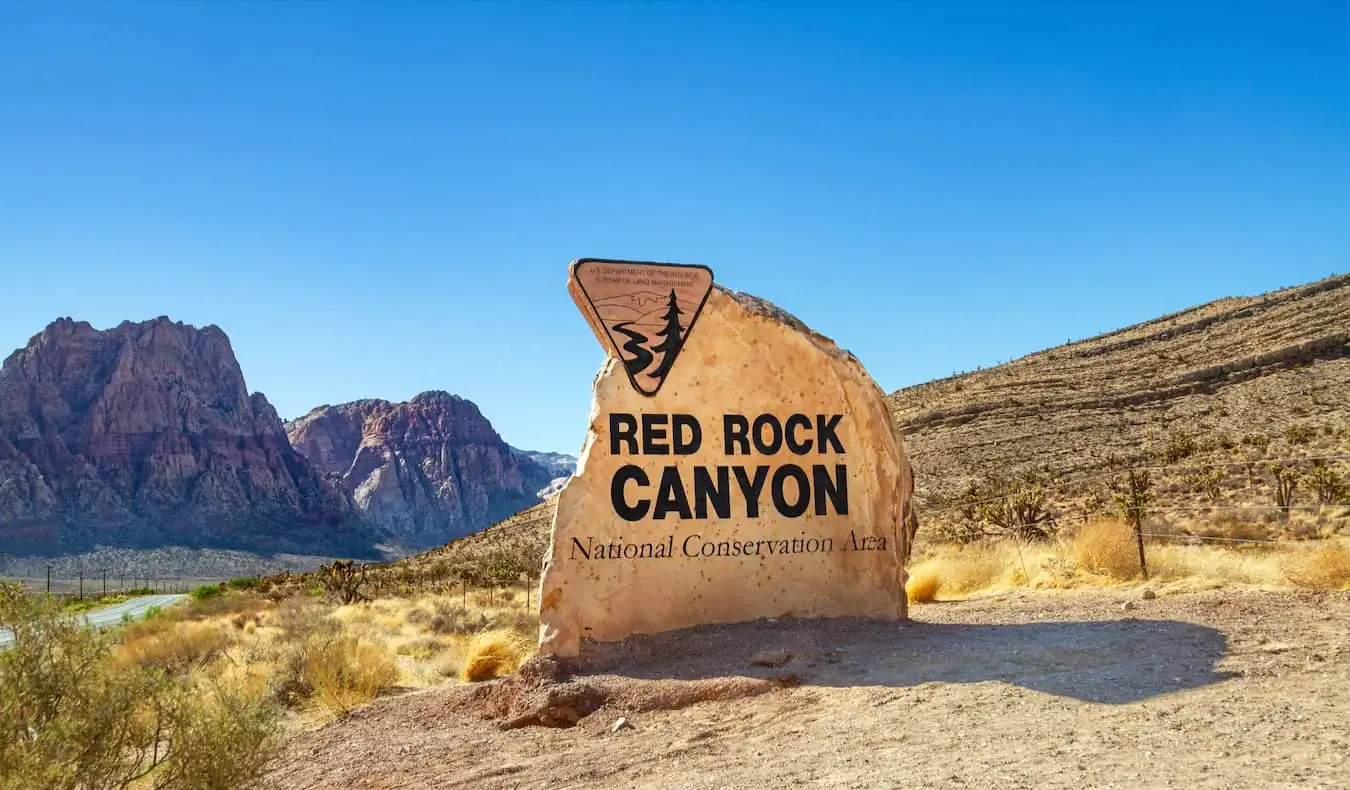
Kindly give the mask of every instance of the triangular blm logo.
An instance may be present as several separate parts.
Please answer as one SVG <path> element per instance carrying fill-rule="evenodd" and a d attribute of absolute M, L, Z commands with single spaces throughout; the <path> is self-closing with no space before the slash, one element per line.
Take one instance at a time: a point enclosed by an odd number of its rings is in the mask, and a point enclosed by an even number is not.
<path fill-rule="evenodd" d="M 635 390 L 646 396 L 654 396 L 660 389 L 680 354 L 713 286 L 713 271 L 706 266 L 590 259 L 579 259 L 572 264 L 569 291 L 603 345 L 621 361 Z"/>

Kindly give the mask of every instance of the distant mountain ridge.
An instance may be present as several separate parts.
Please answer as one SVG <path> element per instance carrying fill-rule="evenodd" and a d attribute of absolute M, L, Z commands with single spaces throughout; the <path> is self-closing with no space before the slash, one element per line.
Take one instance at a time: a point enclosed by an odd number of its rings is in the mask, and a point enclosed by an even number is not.
<path fill-rule="evenodd" d="M 549 486 L 554 475 L 528 455 L 517 453 L 505 443 L 473 403 L 444 391 L 423 392 L 404 404 L 374 399 L 322 406 L 285 425 L 291 444 L 323 474 L 330 476 L 352 500 L 364 519 L 410 547 L 427 548 L 476 531 L 541 500 L 537 492 Z"/>
<path fill-rule="evenodd" d="M 199 329 L 162 317 L 103 330 L 66 318 L 55 321 L 0 365 L 0 543 L 8 553 L 65 553 L 89 550 L 98 545 L 139 548 L 167 545 L 261 551 L 375 556 L 381 535 L 361 520 L 350 502 L 291 447 L 277 413 L 261 393 L 249 393 L 226 334 L 213 325 Z"/>
<path fill-rule="evenodd" d="M 179 557 L 174 566 L 192 567 L 180 554 L 152 553 L 170 547 L 216 551 L 202 568 L 234 551 L 277 556 L 341 556 L 374 559 L 440 543 L 473 532 L 532 504 L 568 469 L 566 455 L 513 452 L 473 403 L 445 392 L 426 392 L 403 404 L 373 399 L 315 409 L 303 417 L 285 424 L 262 393 L 249 393 L 227 336 L 216 326 L 197 328 L 164 317 L 102 330 L 66 317 L 54 322 L 7 358 L 0 370 L 0 549 L 10 556 L 130 557 L 126 551 Z"/>
<path fill-rule="evenodd" d="M 513 447 L 511 451 L 529 458 L 546 469 L 551 478 L 548 486 L 535 493 L 542 499 L 547 499 L 559 492 L 575 472 L 578 460 L 575 456 L 560 453 L 522 450 Z"/>

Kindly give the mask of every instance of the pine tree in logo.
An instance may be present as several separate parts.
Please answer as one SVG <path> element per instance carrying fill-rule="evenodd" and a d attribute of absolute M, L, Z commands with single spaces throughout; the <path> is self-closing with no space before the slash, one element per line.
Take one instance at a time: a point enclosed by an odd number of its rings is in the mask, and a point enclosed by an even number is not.
<path fill-rule="evenodd" d="M 656 334 L 662 339 L 660 343 L 652 348 L 653 352 L 662 354 L 661 364 L 647 375 L 658 380 L 663 379 L 669 372 L 682 345 L 683 339 L 679 318 L 682 313 L 678 306 L 676 292 L 672 289 L 669 296 L 668 309 L 662 317 L 666 322 L 665 327 Z"/>

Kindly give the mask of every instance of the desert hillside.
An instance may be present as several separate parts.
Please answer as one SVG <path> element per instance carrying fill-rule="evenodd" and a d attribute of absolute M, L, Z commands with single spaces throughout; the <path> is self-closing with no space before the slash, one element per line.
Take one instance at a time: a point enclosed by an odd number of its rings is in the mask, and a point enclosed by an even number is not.
<path fill-rule="evenodd" d="M 1350 413 L 1350 274 L 1252 297 L 1223 299 L 1089 339 L 1034 353 L 1009 363 L 899 390 L 889 398 L 915 466 L 921 511 L 944 507 L 971 485 L 986 486 L 991 478 L 1027 476 L 1044 481 L 1075 479 L 1132 466 L 1213 464 L 1229 477 L 1238 472 L 1250 477 L 1251 488 L 1230 490 L 1224 501 L 1262 500 L 1261 479 L 1267 463 L 1345 453 Z M 1170 475 L 1159 476 L 1184 487 L 1187 474 Z"/>

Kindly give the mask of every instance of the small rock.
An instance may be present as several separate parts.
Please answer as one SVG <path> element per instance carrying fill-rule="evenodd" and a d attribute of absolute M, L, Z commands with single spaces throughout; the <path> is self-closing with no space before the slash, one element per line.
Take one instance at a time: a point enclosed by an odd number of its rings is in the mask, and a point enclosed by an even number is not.
<path fill-rule="evenodd" d="M 626 717 L 619 717 L 614 723 L 610 729 L 613 734 L 625 729 L 634 729 L 633 725 L 630 723 Z"/>
<path fill-rule="evenodd" d="M 783 650 L 765 649 L 767 650 L 761 650 L 751 656 L 750 661 L 752 665 L 768 667 L 779 667 L 789 662 L 793 657 L 789 651 Z"/>
<path fill-rule="evenodd" d="M 1145 588 L 1141 593 L 1140 597 L 1144 600 L 1152 600 L 1157 597 L 1156 593 L 1150 588 Z"/>
<path fill-rule="evenodd" d="M 1127 612 L 1132 610 L 1136 608 L 1136 604 L 1132 601 L 1125 601 L 1121 606 L 1121 610 Z"/>

